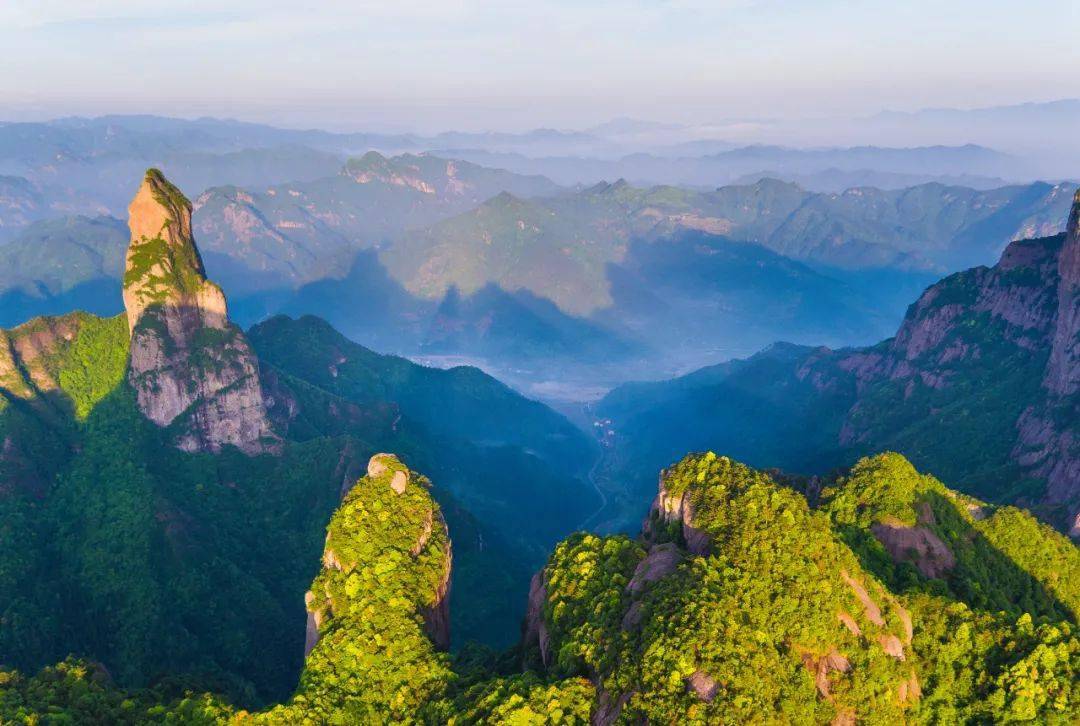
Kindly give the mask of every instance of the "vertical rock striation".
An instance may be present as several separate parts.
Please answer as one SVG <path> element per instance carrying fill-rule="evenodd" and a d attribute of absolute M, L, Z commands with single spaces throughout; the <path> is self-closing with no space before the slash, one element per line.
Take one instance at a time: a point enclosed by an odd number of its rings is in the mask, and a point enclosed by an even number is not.
<path fill-rule="evenodd" d="M 1058 288 L 1057 317 L 1052 342 L 1051 354 L 1046 374 L 1045 385 L 1051 392 L 1065 397 L 1080 392 L 1080 190 L 1075 195 L 1074 205 L 1067 225 L 1066 240 L 1058 259 Z"/>
<path fill-rule="evenodd" d="M 183 450 L 216 452 L 230 444 L 249 454 L 277 451 L 281 443 L 269 423 L 256 358 L 242 331 L 229 321 L 225 297 L 220 288 L 208 280 L 191 232 L 191 203 L 158 170 L 150 169 L 129 207 L 131 236 L 123 283 L 123 295 L 131 338 L 129 381 L 143 413 L 158 425 L 176 427 L 176 445 Z"/>
<path fill-rule="evenodd" d="M 1033 474 L 1047 481 L 1046 499 L 1050 503 L 1067 507 L 1069 534 L 1080 538 L 1080 431 L 1076 428 L 1080 417 L 1080 192 L 1077 192 L 1067 228 L 1065 240 L 1057 259 L 1057 296 L 1055 313 L 1051 329 L 1050 355 L 1042 382 L 1048 398 L 1044 404 L 1028 407 L 1017 422 L 1018 441 L 1013 453 Z"/>

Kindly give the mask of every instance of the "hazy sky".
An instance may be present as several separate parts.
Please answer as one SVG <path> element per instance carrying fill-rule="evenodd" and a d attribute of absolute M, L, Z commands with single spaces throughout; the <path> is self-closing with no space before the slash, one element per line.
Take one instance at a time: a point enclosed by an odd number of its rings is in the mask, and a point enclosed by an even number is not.
<path fill-rule="evenodd" d="M 581 127 L 617 116 L 696 122 L 736 118 L 838 115 L 933 106 L 972 107 L 1080 96 L 1080 0 L 656 0 L 368 1 L 195 0 L 169 3 L 117 0 L 0 0 L 0 119 L 135 111 L 185 116 L 212 115 L 327 128 L 442 129 Z"/>

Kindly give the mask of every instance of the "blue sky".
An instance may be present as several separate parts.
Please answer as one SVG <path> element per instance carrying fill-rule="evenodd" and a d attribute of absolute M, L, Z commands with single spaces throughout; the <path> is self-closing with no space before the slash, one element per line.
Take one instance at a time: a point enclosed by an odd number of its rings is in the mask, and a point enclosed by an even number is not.
<path fill-rule="evenodd" d="M 1080 4 L 1075 0 L 910 0 L 901 3 L 872 0 L 606 0 L 506 2 L 471 0 L 306 3 L 244 0 L 170 3 L 111 0 L 8 0 L 0 4 L 0 118 L 124 112 L 226 116 L 291 125 L 395 129 L 581 127 L 619 115 L 697 123 L 726 119 L 870 114 L 883 108 L 972 107 L 1080 96 Z"/>

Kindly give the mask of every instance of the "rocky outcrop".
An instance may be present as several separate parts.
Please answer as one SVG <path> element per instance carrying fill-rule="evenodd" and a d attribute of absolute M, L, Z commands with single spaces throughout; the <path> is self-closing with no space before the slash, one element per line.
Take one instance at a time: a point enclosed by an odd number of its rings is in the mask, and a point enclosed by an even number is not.
<path fill-rule="evenodd" d="M 315 599 L 314 592 L 308 591 L 305 595 L 305 606 L 307 610 L 307 618 L 305 630 L 305 635 L 304 656 L 306 657 L 313 650 L 319 639 L 319 629 L 322 623 L 324 612 L 319 610 L 312 609 Z"/>
<path fill-rule="evenodd" d="M 618 722 L 623 709 L 628 701 L 635 695 L 631 690 L 613 698 L 609 692 L 603 689 L 598 690 L 596 707 L 591 718 L 591 726 L 611 726 Z"/>
<path fill-rule="evenodd" d="M 955 556 L 949 548 L 929 527 L 921 525 L 909 526 L 897 521 L 883 521 L 872 524 L 871 530 L 895 562 L 911 562 L 927 578 L 940 578 L 952 570 L 956 562 Z"/>
<path fill-rule="evenodd" d="M 551 664 L 550 639 L 544 617 L 544 607 L 547 601 L 547 593 L 543 570 L 539 571 L 531 578 L 525 622 L 523 628 L 523 643 L 526 647 L 534 645 L 539 648 L 542 664 L 546 667 Z"/>
<path fill-rule="evenodd" d="M 1046 387 L 1052 392 L 1060 396 L 1069 396 L 1080 390 L 1080 192 L 1077 192 L 1067 228 L 1065 243 L 1058 258 L 1057 314 L 1053 332 L 1051 353 L 1044 381 Z"/>
<path fill-rule="evenodd" d="M 841 577 L 851 590 L 863 608 L 865 618 L 875 625 L 880 627 L 885 624 L 881 608 L 875 600 L 870 595 L 864 585 L 845 571 L 840 572 Z"/>
<path fill-rule="evenodd" d="M 1065 242 L 1058 257 L 1057 273 L 1058 277 L 1056 314 L 1051 341 L 1050 355 L 1042 384 L 1048 392 L 1048 400 L 1042 405 L 1034 405 L 1025 410 L 1017 423 L 1018 439 L 1013 456 L 1034 475 L 1047 481 L 1046 499 L 1050 504 L 1061 505 L 1067 509 L 1066 527 L 1072 537 L 1080 537 L 1080 530 L 1074 523 L 1080 519 L 1080 367 L 1080 192 L 1078 192 L 1068 225 Z"/>
<path fill-rule="evenodd" d="M 697 670 L 686 679 L 687 688 L 688 692 L 695 694 L 699 699 L 706 702 L 710 702 L 714 699 L 719 687 L 715 680 L 702 670 Z"/>
<path fill-rule="evenodd" d="M 674 572 L 685 556 L 675 543 L 669 542 L 653 546 L 646 557 L 638 565 L 627 587 L 627 591 L 633 594 L 637 594 L 643 590 L 648 583 L 657 581 Z"/>
<path fill-rule="evenodd" d="M 694 555 L 703 556 L 708 555 L 710 548 L 710 537 L 694 524 L 694 506 L 687 498 L 685 493 L 672 493 L 667 484 L 667 470 L 661 472 L 658 493 L 642 526 L 642 536 L 648 542 L 655 542 L 661 534 L 658 529 L 662 527 L 677 527 L 686 545 L 687 551 Z"/>
<path fill-rule="evenodd" d="M 803 652 L 801 656 L 804 667 L 810 672 L 814 679 L 814 683 L 820 697 L 827 700 L 832 700 L 831 688 L 829 673 L 849 673 L 852 667 L 849 659 L 835 650 L 833 650 L 819 658 L 815 658 L 812 654 Z"/>
<path fill-rule="evenodd" d="M 278 451 L 281 441 L 271 427 L 260 381 L 258 362 L 243 333 L 229 321 L 224 293 L 207 278 L 191 232 L 191 203 L 156 170 L 149 170 L 129 207 L 131 238 L 126 260 L 123 294 L 131 338 L 129 380 L 143 414 L 161 427 L 174 426 L 176 445 L 183 450 L 215 452 L 232 445 L 249 454 Z"/>
<path fill-rule="evenodd" d="M 59 372 L 54 360 L 74 341 L 86 319 L 82 314 L 74 313 L 60 317 L 48 317 L 38 318 L 10 330 L 0 330 L 0 388 L 6 395 L 29 399 L 38 394 L 48 393 L 60 389 Z"/>
<path fill-rule="evenodd" d="M 432 604 L 421 609 L 425 632 L 431 640 L 437 649 L 445 651 L 450 648 L 450 626 L 449 597 L 452 569 L 452 552 L 448 547 L 441 577 L 436 585 Z"/>

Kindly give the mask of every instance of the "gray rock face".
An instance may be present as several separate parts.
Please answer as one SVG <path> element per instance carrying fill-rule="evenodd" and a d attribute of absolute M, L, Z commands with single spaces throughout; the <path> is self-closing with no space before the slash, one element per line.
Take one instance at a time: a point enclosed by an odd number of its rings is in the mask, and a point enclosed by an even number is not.
<path fill-rule="evenodd" d="M 526 616 L 524 626 L 523 643 L 527 646 L 535 644 L 539 649 L 543 665 L 547 667 L 552 661 L 550 649 L 550 639 L 543 612 L 547 599 L 546 585 L 543 570 L 536 572 L 531 580 Z"/>
<path fill-rule="evenodd" d="M 1068 396 L 1080 390 L 1080 192 L 1077 192 L 1076 199 L 1067 228 L 1067 238 L 1058 260 L 1058 286 L 1057 317 L 1053 335 L 1053 345 L 1044 383 L 1048 389 L 1061 396 Z"/>
<path fill-rule="evenodd" d="M 687 691 L 694 694 L 702 701 L 711 702 L 719 689 L 715 680 L 702 670 L 697 670 L 690 676 L 686 680 Z"/>
<path fill-rule="evenodd" d="M 423 609 L 421 614 L 423 619 L 425 632 L 432 641 L 436 648 L 444 651 L 449 649 L 450 641 L 449 593 L 451 580 L 452 566 L 452 552 L 448 547 L 445 558 L 443 574 L 436 588 L 434 603 L 429 607 Z M 440 527 L 446 528 L 445 522 L 440 522 Z"/>
<path fill-rule="evenodd" d="M 657 524 L 680 526 L 687 551 L 691 554 L 699 556 L 708 556 L 711 546 L 709 536 L 694 524 L 695 513 L 692 503 L 687 500 L 685 494 L 673 495 L 666 486 L 666 470 L 660 474 L 659 492 L 642 527 L 642 534 L 647 542 L 655 542 L 657 533 L 652 528 Z"/>
<path fill-rule="evenodd" d="M 911 561 L 924 576 L 931 578 L 938 578 L 943 576 L 955 566 L 955 556 L 945 543 L 929 528 L 922 526 L 909 527 L 897 522 L 877 522 L 871 528 L 874 535 L 881 543 L 895 562 Z"/>
<path fill-rule="evenodd" d="M 323 616 L 322 611 L 312 611 L 310 608 L 315 600 L 314 593 L 308 591 L 305 595 L 305 605 L 308 609 L 305 631 L 305 637 L 304 656 L 307 657 L 317 644 L 319 640 L 319 630 Z"/>
<path fill-rule="evenodd" d="M 633 594 L 637 594 L 643 590 L 648 583 L 655 582 L 674 572 L 684 557 L 676 544 L 669 542 L 653 546 L 646 557 L 638 565 L 627 587 L 627 591 Z"/>
<path fill-rule="evenodd" d="M 143 414 L 161 427 L 177 424 L 176 445 L 183 450 L 216 452 L 230 444 L 249 454 L 278 451 L 280 440 L 271 427 L 259 378 L 258 362 L 243 333 L 228 320 L 225 297 L 219 287 L 208 281 L 191 233 L 191 203 L 156 170 L 150 170 L 129 207 L 132 240 L 127 253 L 123 295 L 132 338 L 129 379 Z"/>

